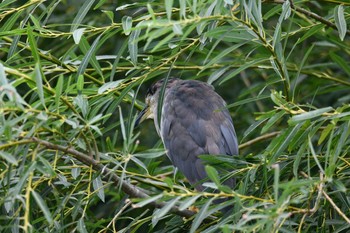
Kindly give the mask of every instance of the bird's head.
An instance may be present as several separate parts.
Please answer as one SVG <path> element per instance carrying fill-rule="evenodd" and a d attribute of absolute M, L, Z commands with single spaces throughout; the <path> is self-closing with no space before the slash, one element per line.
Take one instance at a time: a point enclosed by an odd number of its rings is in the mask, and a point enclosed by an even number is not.
<path fill-rule="evenodd" d="M 144 120 L 149 119 L 153 119 L 156 117 L 159 100 L 159 96 L 160 96 L 163 85 L 165 85 L 164 88 L 165 88 L 164 95 L 166 95 L 166 91 L 170 88 L 177 84 L 177 83 L 181 81 L 180 79 L 174 78 L 169 78 L 166 83 L 164 83 L 166 79 L 163 79 L 156 82 L 151 85 L 147 92 L 145 101 L 146 105 L 144 109 L 140 112 L 136 120 L 135 124 L 136 126 L 143 122 Z"/>

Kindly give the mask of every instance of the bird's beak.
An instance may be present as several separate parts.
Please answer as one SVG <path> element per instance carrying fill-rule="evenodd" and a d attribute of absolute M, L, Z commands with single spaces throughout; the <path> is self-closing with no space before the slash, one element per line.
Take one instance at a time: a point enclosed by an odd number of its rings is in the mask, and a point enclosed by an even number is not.
<path fill-rule="evenodd" d="M 147 105 L 139 114 L 137 117 L 136 121 L 135 122 L 135 127 L 136 127 L 151 115 L 151 111 L 149 106 Z"/>

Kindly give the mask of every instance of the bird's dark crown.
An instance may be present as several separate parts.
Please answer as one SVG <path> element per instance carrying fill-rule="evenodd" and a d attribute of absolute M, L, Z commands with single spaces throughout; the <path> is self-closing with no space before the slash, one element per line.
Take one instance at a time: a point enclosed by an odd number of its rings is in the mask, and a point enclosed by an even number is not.
<path fill-rule="evenodd" d="M 153 95 L 158 91 L 156 90 L 160 90 L 164 83 L 164 81 L 167 79 L 162 79 L 152 84 L 150 88 L 149 88 L 147 92 L 147 96 Z M 166 87 L 171 87 L 173 85 L 177 82 L 181 80 L 177 78 L 169 78 L 166 85 L 168 86 Z"/>

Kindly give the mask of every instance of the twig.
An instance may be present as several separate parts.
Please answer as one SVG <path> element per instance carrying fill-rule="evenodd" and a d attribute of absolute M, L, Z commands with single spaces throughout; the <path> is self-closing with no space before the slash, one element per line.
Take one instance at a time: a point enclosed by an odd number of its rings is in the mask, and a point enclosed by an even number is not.
<path fill-rule="evenodd" d="M 66 147 L 48 142 L 32 136 L 31 140 L 49 149 L 61 151 L 71 155 L 78 160 L 83 163 L 87 165 L 92 165 L 93 169 L 99 172 L 103 175 L 103 180 L 112 180 L 116 186 L 121 186 L 121 190 L 125 193 L 134 198 L 148 198 L 149 196 L 145 193 L 135 186 L 125 182 L 110 169 L 97 162 L 97 161 L 91 158 L 87 155 L 74 149 L 70 147 Z M 177 206 L 171 208 L 171 212 L 180 216 L 188 218 L 192 217 L 196 213 L 189 210 L 179 210 Z M 158 202 L 154 201 L 148 204 L 156 208 L 161 208 L 167 204 L 164 202 L 156 203 Z"/>
<path fill-rule="evenodd" d="M 293 0 L 289 0 L 291 8 L 298 12 L 303 14 L 320 22 L 328 26 L 337 30 L 338 30 L 337 26 L 333 23 L 320 16 L 313 12 L 309 11 L 306 10 L 300 7 L 294 5 L 294 4 Z M 282 4 L 286 1 L 284 0 L 275 0 L 274 3 Z M 348 29 L 346 32 L 347 35 L 350 35 L 350 31 Z"/>
<path fill-rule="evenodd" d="M 260 136 L 249 141 L 239 145 L 239 149 L 241 149 L 249 146 L 255 143 L 266 139 L 271 138 L 281 133 L 279 132 L 281 131 L 275 131 L 277 132 L 273 132 Z"/>
<path fill-rule="evenodd" d="M 323 189 L 322 192 L 324 196 L 329 202 L 338 213 L 348 224 L 350 224 L 350 220 L 339 208 L 328 195 Z"/>
<path fill-rule="evenodd" d="M 323 188 L 323 187 L 322 183 L 324 178 L 322 173 L 321 172 L 320 177 L 321 183 L 319 187 L 319 192 L 321 191 L 323 195 L 332 206 L 345 221 L 349 224 L 350 224 L 350 220 L 340 209 L 329 196 Z M 302 172 L 301 173 L 304 177 L 309 178 L 309 177 L 306 173 Z M 311 210 L 315 211 L 315 207 Z M 321 194 L 317 195 L 320 196 L 320 195 Z M 316 207 L 316 204 L 315 205 Z"/>

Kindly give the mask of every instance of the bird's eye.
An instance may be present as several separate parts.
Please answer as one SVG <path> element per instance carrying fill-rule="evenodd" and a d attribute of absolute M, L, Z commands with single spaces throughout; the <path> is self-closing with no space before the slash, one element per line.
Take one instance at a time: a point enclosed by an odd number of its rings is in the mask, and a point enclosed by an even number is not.
<path fill-rule="evenodd" d="M 157 88 L 157 86 L 155 85 L 153 85 L 148 89 L 147 94 L 148 95 L 152 95 L 156 92 Z"/>

